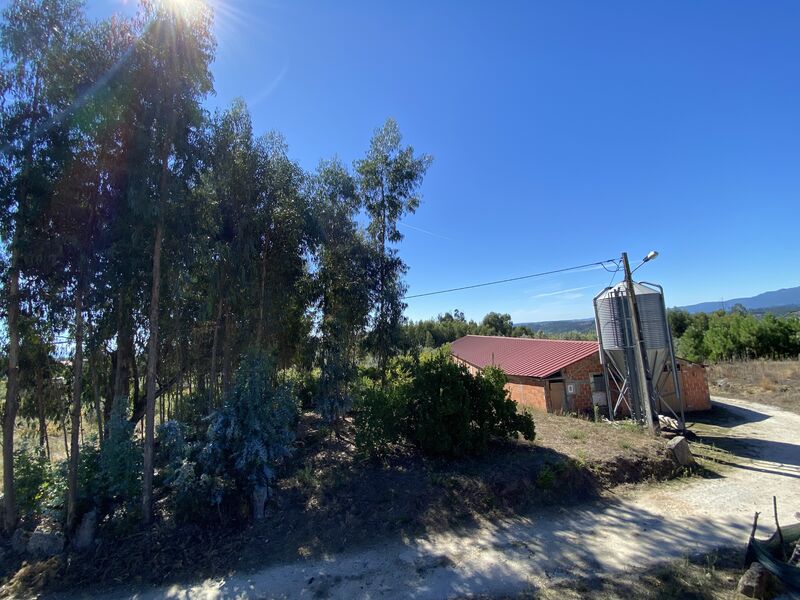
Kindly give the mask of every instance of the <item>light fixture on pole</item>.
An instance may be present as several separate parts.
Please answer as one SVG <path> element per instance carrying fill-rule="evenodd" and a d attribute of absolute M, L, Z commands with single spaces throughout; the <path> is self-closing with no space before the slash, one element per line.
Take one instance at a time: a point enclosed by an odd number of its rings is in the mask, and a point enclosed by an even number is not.
<path fill-rule="evenodd" d="M 642 262 L 630 273 L 633 273 L 646 263 L 651 261 L 658 257 L 659 255 L 658 251 L 652 250 L 642 259 Z"/>

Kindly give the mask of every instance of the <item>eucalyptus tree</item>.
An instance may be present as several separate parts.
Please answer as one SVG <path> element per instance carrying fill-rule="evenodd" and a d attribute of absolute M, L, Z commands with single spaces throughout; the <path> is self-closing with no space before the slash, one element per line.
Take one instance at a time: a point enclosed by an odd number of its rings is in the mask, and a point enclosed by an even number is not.
<path fill-rule="evenodd" d="M 212 21 L 210 9 L 202 2 L 159 2 L 143 4 L 146 27 L 134 46 L 134 96 L 138 142 L 143 145 L 147 159 L 142 165 L 132 201 L 138 204 L 143 218 L 152 224 L 152 262 L 148 333 L 144 452 L 142 490 L 142 518 L 145 525 L 151 521 L 152 513 L 153 461 L 157 365 L 159 356 L 159 316 L 162 249 L 167 212 L 187 197 L 197 168 L 195 143 L 204 119 L 201 101 L 213 88 L 209 67 L 214 55 L 215 43 L 211 29 Z"/>
<path fill-rule="evenodd" d="M 404 238 L 397 226 L 403 215 L 415 213 L 419 203 L 417 192 L 432 159 L 428 154 L 416 155 L 412 147 L 402 145 L 402 137 L 397 123 L 391 117 L 374 135 L 365 158 L 356 162 L 358 190 L 364 204 L 369 220 L 367 231 L 376 253 L 377 264 L 372 292 L 374 305 L 371 328 L 366 340 L 366 347 L 376 359 L 383 384 L 388 360 L 394 354 L 400 340 L 400 326 L 405 305 L 402 300 L 406 288 L 402 280 L 406 267 L 394 246 Z"/>
<path fill-rule="evenodd" d="M 242 323 L 241 319 L 252 313 L 250 298 L 255 297 L 259 268 L 258 246 L 260 235 L 260 221 L 259 208 L 264 177 L 264 161 L 263 150 L 254 138 L 251 118 L 243 101 L 237 99 L 230 108 L 216 115 L 211 126 L 208 164 L 202 175 L 201 192 L 211 212 L 212 268 L 209 295 L 213 299 L 213 339 L 211 351 L 209 395 L 214 405 L 218 397 L 218 372 L 222 373 L 221 392 L 229 393 L 233 372 L 237 365 L 237 340 Z"/>
<path fill-rule="evenodd" d="M 104 233 L 113 214 L 112 209 L 117 192 L 110 184 L 109 167 L 111 163 L 108 154 L 116 155 L 118 109 L 110 102 L 116 87 L 111 81 L 124 65 L 132 39 L 132 27 L 115 20 L 91 26 L 85 26 L 64 58 L 61 70 L 65 91 L 71 98 L 69 108 L 61 120 L 65 141 L 62 153 L 64 168 L 54 192 L 47 220 L 53 230 L 52 240 L 57 244 L 59 269 L 65 292 L 71 296 L 73 311 L 74 352 L 72 382 L 71 421 L 67 505 L 67 526 L 71 531 L 77 523 L 78 475 L 82 405 L 84 390 L 84 342 L 86 338 L 86 317 L 97 319 L 106 306 L 101 274 L 110 241 Z M 95 411 L 99 412 L 96 377 L 97 347 L 99 341 L 95 329 L 91 337 L 90 360 L 93 392 L 95 396 Z"/>
<path fill-rule="evenodd" d="M 311 203 L 305 190 L 306 174 L 288 155 L 286 143 L 280 135 L 274 133 L 262 138 L 260 143 L 265 153 L 264 184 L 259 207 L 260 240 L 258 246 L 261 268 L 259 276 L 258 307 L 256 318 L 256 337 L 255 346 L 275 356 L 279 367 L 283 368 L 291 365 L 302 358 L 305 342 L 310 334 L 312 322 L 308 309 L 312 296 L 311 278 L 309 274 L 309 262 L 318 242 L 319 233 L 312 215 Z"/>
<path fill-rule="evenodd" d="M 372 250 L 358 227 L 357 218 L 361 205 L 352 176 L 340 162 L 333 160 L 321 163 L 311 184 L 314 212 L 320 224 L 321 238 L 318 252 L 316 278 L 320 316 L 318 327 L 320 340 L 318 358 L 321 373 L 317 401 L 320 412 L 327 421 L 336 424 L 351 406 L 351 386 L 357 374 L 356 362 L 359 342 L 365 328 L 370 308 L 370 290 L 368 282 L 372 279 Z"/>
<path fill-rule="evenodd" d="M 3 432 L 4 484 L 4 527 L 8 531 L 14 527 L 17 518 L 13 472 L 14 429 L 18 405 L 19 378 L 21 280 L 25 284 L 24 274 L 29 262 L 43 256 L 31 232 L 54 189 L 54 181 L 62 164 L 60 153 L 65 143 L 61 121 L 72 97 L 63 79 L 64 60 L 72 56 L 70 48 L 83 28 L 82 3 L 77 0 L 13 0 L 5 9 L 0 27 L 0 49 L 2 53 L 2 106 L 0 127 L 2 207 L 2 233 L 9 255 L 5 286 L 9 343 L 7 388 Z"/>

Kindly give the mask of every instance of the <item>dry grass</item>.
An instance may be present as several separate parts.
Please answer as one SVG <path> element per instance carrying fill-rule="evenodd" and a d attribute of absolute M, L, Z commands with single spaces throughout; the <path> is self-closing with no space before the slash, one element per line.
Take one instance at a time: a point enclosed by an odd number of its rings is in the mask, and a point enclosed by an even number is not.
<path fill-rule="evenodd" d="M 756 361 L 741 361 L 711 365 L 708 370 L 709 385 L 712 394 L 758 402 L 800 414 L 800 360 L 758 360 Z"/>

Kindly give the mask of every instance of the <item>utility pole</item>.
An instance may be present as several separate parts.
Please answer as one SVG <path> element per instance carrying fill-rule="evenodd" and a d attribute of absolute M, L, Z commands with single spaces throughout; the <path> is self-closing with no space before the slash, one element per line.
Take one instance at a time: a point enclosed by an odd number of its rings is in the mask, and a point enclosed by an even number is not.
<path fill-rule="evenodd" d="M 624 269 L 628 304 L 632 322 L 631 324 L 637 384 L 636 389 L 632 389 L 635 401 L 637 396 L 647 426 L 651 433 L 657 434 L 659 430 L 658 422 L 654 420 L 655 412 L 650 391 L 651 386 L 649 382 L 646 349 L 644 342 L 639 312 L 627 252 L 622 252 L 622 258 Z"/>

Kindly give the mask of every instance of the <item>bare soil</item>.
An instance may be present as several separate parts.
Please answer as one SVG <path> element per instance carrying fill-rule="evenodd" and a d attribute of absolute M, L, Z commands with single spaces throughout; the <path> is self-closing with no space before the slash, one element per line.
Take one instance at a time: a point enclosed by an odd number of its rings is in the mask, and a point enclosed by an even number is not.
<path fill-rule="evenodd" d="M 670 478 L 677 473 L 676 466 L 666 453 L 663 440 L 648 437 L 635 427 L 543 414 L 536 414 L 536 443 L 521 441 L 495 442 L 485 457 L 454 460 L 428 460 L 409 448 L 401 449 L 381 463 L 359 460 L 350 441 L 353 431 L 346 429 L 340 437 L 330 435 L 313 413 L 304 415 L 295 455 L 282 474 L 267 520 L 257 524 L 220 523 L 212 514 L 206 526 L 179 526 L 166 519 L 149 531 L 137 531 L 122 539 L 100 530 L 98 547 L 88 555 L 57 557 L 49 561 L 21 564 L 8 550 L 3 566 L 5 589 L 29 592 L 56 587 L 60 590 L 88 586 L 110 587 L 120 583 L 149 584 L 203 579 L 306 559 L 317 559 L 373 544 L 382 539 L 415 537 L 495 519 L 524 514 L 537 506 L 562 505 L 598 497 L 604 489 L 627 483 Z"/>
<path fill-rule="evenodd" d="M 708 369 L 708 381 L 712 395 L 737 398 L 768 405 L 788 411 L 800 414 L 800 360 L 755 360 L 753 361 L 740 361 L 710 365 Z"/>
<path fill-rule="evenodd" d="M 553 583 L 550 587 L 509 596 L 494 596 L 491 600 L 606 600 L 619 599 L 656 600 L 729 600 L 737 596 L 735 591 L 739 579 L 743 573 L 744 552 L 740 549 L 726 549 L 706 554 L 691 556 L 661 564 L 644 570 L 610 575 L 601 573 L 595 576 L 576 579 L 566 579 Z M 491 598 L 487 596 L 478 598 Z"/>

